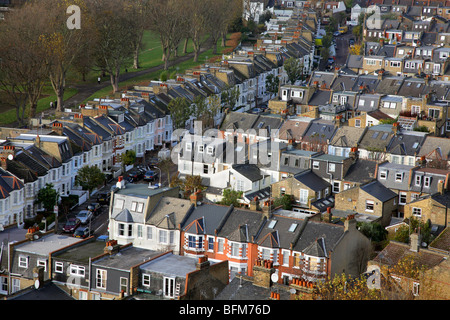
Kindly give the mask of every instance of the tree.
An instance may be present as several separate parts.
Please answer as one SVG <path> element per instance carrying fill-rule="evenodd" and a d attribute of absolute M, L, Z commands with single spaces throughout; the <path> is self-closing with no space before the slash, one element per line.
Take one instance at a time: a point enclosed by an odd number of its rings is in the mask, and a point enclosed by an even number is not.
<path fill-rule="evenodd" d="M 53 211 L 54 206 L 58 203 L 59 195 L 59 193 L 54 189 L 54 185 L 50 183 L 47 183 L 44 188 L 40 189 L 37 195 L 36 202 L 38 204 L 42 204 L 46 211 L 48 212 Z"/>
<path fill-rule="evenodd" d="M 208 10 L 211 10 L 211 8 L 203 4 L 203 0 L 187 0 L 187 4 L 190 10 L 187 21 L 188 25 L 188 35 L 192 41 L 194 54 L 193 62 L 198 62 L 198 57 L 200 52 L 201 46 L 203 39 L 206 34 L 206 25 Z"/>
<path fill-rule="evenodd" d="M 414 232 L 419 231 L 421 236 L 422 242 L 429 243 L 432 241 L 431 226 L 431 221 L 429 220 L 425 222 L 417 219 L 418 218 L 411 217 L 409 221 L 409 225 L 404 225 L 398 228 L 397 232 L 395 233 L 394 240 L 400 242 L 409 243 L 410 235 Z"/>
<path fill-rule="evenodd" d="M 231 189 L 224 189 L 222 195 L 223 196 L 222 200 L 218 202 L 220 204 L 229 206 L 232 205 L 236 207 L 240 206 L 240 204 L 238 200 L 242 198 L 243 193 L 242 191 L 238 191 Z"/>
<path fill-rule="evenodd" d="M 298 80 L 299 80 L 302 75 L 303 71 L 303 66 L 297 58 L 293 57 L 291 57 L 284 62 L 283 66 L 287 74 L 289 81 L 293 84 Z"/>
<path fill-rule="evenodd" d="M 33 1 L 23 5 L 20 9 L 14 10 L 8 13 L 8 19 L 0 23 L 0 89 L 9 99 L 9 104 L 16 108 L 16 117 L 20 127 L 25 123 L 26 116 L 25 114 L 26 108 L 29 107 L 28 119 L 36 116 L 37 102 L 41 96 L 45 83 L 48 78 L 48 66 L 45 62 L 45 50 L 39 42 L 39 37 L 47 27 L 44 20 L 39 18 L 46 15 L 45 9 L 35 5 Z"/>
<path fill-rule="evenodd" d="M 182 186 L 184 191 L 184 194 L 185 198 L 189 198 L 189 196 L 199 190 L 203 190 L 205 188 L 202 184 L 202 178 L 198 175 L 190 175 L 186 176 Z"/>
<path fill-rule="evenodd" d="M 376 242 L 380 242 L 386 240 L 387 236 L 387 230 L 378 223 L 373 223 L 365 222 L 363 223 L 359 223 L 358 230 L 362 233 L 368 238 L 372 241 Z"/>
<path fill-rule="evenodd" d="M 127 150 L 122 156 L 122 161 L 123 165 L 127 165 L 126 166 L 134 164 L 136 161 L 136 152 L 133 150 Z"/>
<path fill-rule="evenodd" d="M 277 94 L 279 89 L 279 79 L 278 77 L 273 75 L 274 74 L 269 74 L 266 78 L 266 90 L 271 93 L 273 94 Z"/>
<path fill-rule="evenodd" d="M 90 197 L 91 192 L 100 185 L 104 183 L 105 179 L 105 176 L 100 169 L 96 166 L 90 166 L 86 165 L 79 169 L 75 180 L 75 184 L 81 186 L 84 190 L 88 190 L 88 196 Z"/>
<path fill-rule="evenodd" d="M 173 99 L 169 102 L 168 107 L 174 127 L 174 129 L 184 129 L 186 124 L 192 114 L 191 105 L 187 99 L 183 97 L 179 97 Z"/>
<path fill-rule="evenodd" d="M 225 108 L 229 107 L 232 111 L 235 108 L 239 98 L 240 94 L 240 90 L 238 86 L 229 86 L 221 92 L 221 101 Z"/>
<path fill-rule="evenodd" d="M 158 168 L 162 171 L 160 172 L 165 172 L 167 175 L 167 180 L 169 186 L 171 183 L 171 181 L 170 172 L 174 165 L 174 164 L 171 159 L 172 158 L 164 158 L 166 159 L 162 159 L 158 164 Z"/>
<path fill-rule="evenodd" d="M 151 17 L 155 17 L 155 19 L 150 19 L 149 24 L 150 29 L 159 35 L 163 53 L 162 60 L 164 63 L 164 69 L 167 70 L 171 53 L 176 49 L 179 43 L 186 35 L 185 30 L 187 30 L 187 6 L 183 0 L 152 0 L 148 16 Z"/>
<path fill-rule="evenodd" d="M 362 275 L 357 278 L 352 278 L 343 273 L 337 274 L 332 278 L 329 277 L 324 281 L 317 283 L 313 290 L 313 299 L 328 300 L 384 300 L 384 297 L 380 291 L 376 289 L 371 289 L 367 284 L 367 279 Z"/>
<path fill-rule="evenodd" d="M 95 33 L 92 29 L 92 25 L 83 0 L 74 0 L 73 4 L 81 8 L 83 19 L 83 26 L 79 29 L 68 29 L 66 23 L 67 18 L 66 11 L 67 4 L 65 0 L 42 0 L 35 6 L 42 6 L 47 12 L 45 18 L 39 17 L 39 19 L 45 19 L 47 28 L 39 37 L 39 42 L 45 50 L 46 63 L 49 67 L 49 79 L 57 98 L 57 111 L 63 111 L 65 86 L 67 73 L 76 60 L 80 60 L 85 54 L 85 49 L 94 45 Z"/>
<path fill-rule="evenodd" d="M 132 7 L 133 0 L 98 0 L 92 2 L 92 14 L 95 15 L 95 28 L 98 36 L 98 40 L 95 45 L 96 51 L 96 65 L 99 71 L 106 71 L 110 76 L 110 80 L 114 93 L 119 91 L 119 79 L 121 67 L 133 57 L 133 41 L 135 40 L 138 30 L 135 30 L 133 22 L 134 18 L 130 11 Z"/>
<path fill-rule="evenodd" d="M 293 199 L 292 195 L 285 194 L 280 197 L 274 199 L 274 201 L 273 205 L 275 208 L 281 206 L 285 210 L 291 210 L 292 208 L 292 203 Z"/>
<path fill-rule="evenodd" d="M 131 22 L 135 31 L 133 34 L 132 42 L 133 52 L 133 68 L 137 70 L 140 66 L 139 61 L 139 54 L 142 48 L 143 44 L 142 40 L 143 38 L 144 32 L 149 26 L 149 9 L 151 4 L 151 0 L 135 0 L 131 8 L 131 14 L 133 18 Z"/>
<path fill-rule="evenodd" d="M 355 44 L 349 48 L 351 49 L 349 50 L 350 54 L 357 55 L 361 55 L 363 50 L 362 49 L 362 45 L 358 44 Z"/>

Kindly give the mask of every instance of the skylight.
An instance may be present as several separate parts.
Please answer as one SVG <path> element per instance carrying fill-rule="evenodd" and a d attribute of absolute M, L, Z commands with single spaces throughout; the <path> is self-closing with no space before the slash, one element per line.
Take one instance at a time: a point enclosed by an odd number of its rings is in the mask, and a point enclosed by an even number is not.
<path fill-rule="evenodd" d="M 277 222 L 277 220 L 271 220 L 271 222 L 269 224 L 268 228 L 273 229 L 275 226 Z"/>
<path fill-rule="evenodd" d="M 298 224 L 294 223 L 292 223 L 288 231 L 290 232 L 294 232 Z"/>

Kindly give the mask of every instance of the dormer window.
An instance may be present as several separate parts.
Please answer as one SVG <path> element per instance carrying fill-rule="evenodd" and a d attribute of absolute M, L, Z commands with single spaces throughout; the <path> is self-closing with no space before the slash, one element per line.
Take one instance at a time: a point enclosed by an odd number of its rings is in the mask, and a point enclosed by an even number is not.
<path fill-rule="evenodd" d="M 186 143 L 186 151 L 192 151 L 192 147 L 190 143 Z"/>
<path fill-rule="evenodd" d="M 422 176 L 418 175 L 416 175 L 415 180 L 415 185 L 417 186 L 421 186 L 422 178 Z"/>
<path fill-rule="evenodd" d="M 431 177 L 427 176 L 425 177 L 424 178 L 424 187 L 430 187 L 431 185 Z"/>
<path fill-rule="evenodd" d="M 403 173 L 401 172 L 397 172 L 395 176 L 395 181 L 398 182 L 402 182 L 403 178 Z"/>
<path fill-rule="evenodd" d="M 199 145 L 198 147 L 198 151 L 199 153 L 203 153 L 204 151 L 204 146 L 203 145 Z"/>

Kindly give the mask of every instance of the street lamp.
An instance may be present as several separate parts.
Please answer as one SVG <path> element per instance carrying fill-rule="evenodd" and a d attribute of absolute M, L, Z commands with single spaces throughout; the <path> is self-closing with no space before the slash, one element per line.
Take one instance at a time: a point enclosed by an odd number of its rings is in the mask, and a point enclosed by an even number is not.
<path fill-rule="evenodd" d="M 159 170 L 159 187 L 161 187 L 161 176 L 162 172 L 161 174 L 161 169 L 155 166 L 153 167 Z"/>

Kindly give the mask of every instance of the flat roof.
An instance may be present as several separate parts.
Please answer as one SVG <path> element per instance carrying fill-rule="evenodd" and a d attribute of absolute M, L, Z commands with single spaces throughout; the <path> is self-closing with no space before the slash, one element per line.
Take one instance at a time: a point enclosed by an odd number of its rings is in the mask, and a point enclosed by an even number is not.
<path fill-rule="evenodd" d="M 83 244 L 69 249 L 59 254 L 56 254 L 55 257 L 57 259 L 69 260 L 75 262 L 84 263 L 88 263 L 90 258 L 98 256 L 102 254 L 106 244 L 105 241 L 93 240 L 95 241 L 90 241 Z"/>
<path fill-rule="evenodd" d="M 16 246 L 15 250 L 19 252 L 24 252 L 31 253 L 39 255 L 48 255 L 52 252 L 74 244 L 81 241 L 79 238 L 75 238 L 70 236 L 56 234 L 52 233 L 44 236 L 37 240 L 30 241 Z"/>
<path fill-rule="evenodd" d="M 121 195 L 134 196 L 139 197 L 143 197 L 147 198 L 147 197 L 172 189 L 168 187 L 163 188 L 153 189 L 152 189 L 148 187 L 150 185 L 146 184 L 135 184 L 126 182 L 125 187 L 126 188 L 119 189 L 115 192 L 116 194 Z"/>
<path fill-rule="evenodd" d="M 118 253 L 106 256 L 97 260 L 92 262 L 92 265 L 105 267 L 117 269 L 125 271 L 129 271 L 131 267 L 133 267 L 162 253 L 157 251 L 152 250 L 134 247 L 127 247 L 121 249 Z"/>
<path fill-rule="evenodd" d="M 185 256 L 176 255 L 169 253 L 158 258 L 152 261 L 150 261 L 140 266 L 140 269 L 144 271 L 162 273 L 166 275 L 181 277 L 186 277 L 187 274 L 196 270 L 197 258 Z"/>

